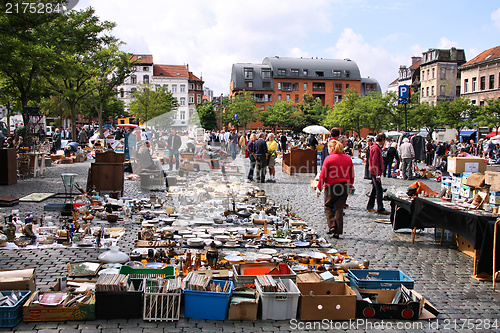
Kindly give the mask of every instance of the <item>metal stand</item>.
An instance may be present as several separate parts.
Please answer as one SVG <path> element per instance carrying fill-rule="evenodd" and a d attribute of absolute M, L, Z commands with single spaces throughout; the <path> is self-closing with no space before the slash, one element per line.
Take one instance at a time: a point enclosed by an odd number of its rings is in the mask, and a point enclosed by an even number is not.
<path fill-rule="evenodd" d="M 68 189 L 69 191 L 69 198 L 72 198 L 72 189 L 74 185 L 74 180 L 77 175 L 78 174 L 68 173 L 62 173 L 61 176 L 63 183 L 65 191 L 65 204 L 68 197 Z"/>

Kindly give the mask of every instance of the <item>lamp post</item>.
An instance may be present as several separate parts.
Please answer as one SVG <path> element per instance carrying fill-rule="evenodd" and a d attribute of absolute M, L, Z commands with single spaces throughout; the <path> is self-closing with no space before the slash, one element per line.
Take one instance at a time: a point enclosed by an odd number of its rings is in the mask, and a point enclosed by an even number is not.
<path fill-rule="evenodd" d="M 221 130 L 223 126 L 222 123 L 223 116 L 222 107 L 223 94 L 222 92 L 219 99 L 219 104 L 220 118 L 221 118 L 220 120 Z"/>

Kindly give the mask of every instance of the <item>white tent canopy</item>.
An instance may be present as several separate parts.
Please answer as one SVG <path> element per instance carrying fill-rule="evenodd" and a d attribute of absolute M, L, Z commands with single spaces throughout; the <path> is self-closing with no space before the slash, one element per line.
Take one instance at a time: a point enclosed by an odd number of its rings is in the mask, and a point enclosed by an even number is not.
<path fill-rule="evenodd" d="M 324 127 L 319 125 L 312 125 L 304 128 L 302 131 L 306 133 L 313 134 L 330 134 L 330 131 Z"/>

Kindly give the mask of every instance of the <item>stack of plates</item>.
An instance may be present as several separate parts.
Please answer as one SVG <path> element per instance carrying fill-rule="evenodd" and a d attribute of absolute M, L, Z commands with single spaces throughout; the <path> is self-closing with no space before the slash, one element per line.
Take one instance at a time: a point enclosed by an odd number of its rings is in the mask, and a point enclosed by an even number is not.
<path fill-rule="evenodd" d="M 192 238 L 187 240 L 188 246 L 194 247 L 198 247 L 206 245 L 205 244 L 204 239 L 200 238 Z"/>

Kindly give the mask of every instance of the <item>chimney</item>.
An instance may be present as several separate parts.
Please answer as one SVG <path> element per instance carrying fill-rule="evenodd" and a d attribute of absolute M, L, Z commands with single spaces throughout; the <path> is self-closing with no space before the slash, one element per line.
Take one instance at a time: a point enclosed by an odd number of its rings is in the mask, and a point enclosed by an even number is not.
<path fill-rule="evenodd" d="M 453 46 L 450 50 L 450 60 L 457 60 L 457 49 L 454 47 Z"/>
<path fill-rule="evenodd" d="M 412 61 L 412 65 L 416 63 L 422 59 L 422 57 L 414 56 L 411 57 Z"/>

